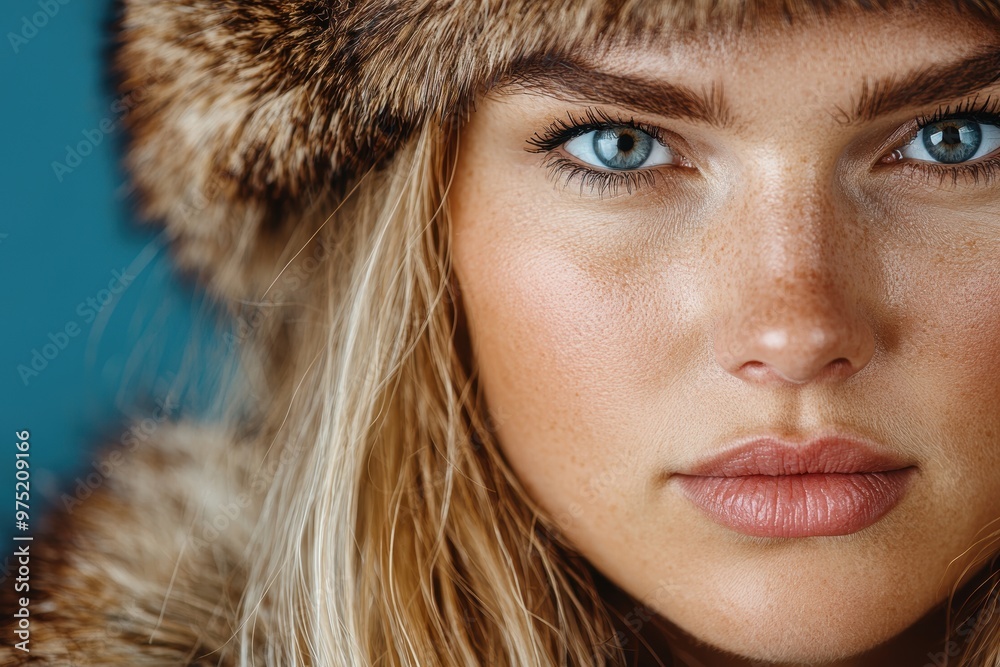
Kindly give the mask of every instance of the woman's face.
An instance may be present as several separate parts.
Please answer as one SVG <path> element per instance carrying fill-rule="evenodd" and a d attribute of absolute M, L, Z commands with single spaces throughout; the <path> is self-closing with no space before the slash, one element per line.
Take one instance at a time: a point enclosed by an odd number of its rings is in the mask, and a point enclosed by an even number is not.
<path fill-rule="evenodd" d="M 994 29 L 957 14 L 913 11 L 801 21 L 753 34 L 700 33 L 578 58 L 578 67 L 528 68 L 521 83 L 487 94 L 461 133 L 459 159 L 451 193 L 454 266 L 482 383 L 502 450 L 530 494 L 549 513 L 563 537 L 611 581 L 698 640 L 750 659 L 823 664 L 863 653 L 903 632 L 945 599 L 968 562 L 963 554 L 1000 513 L 1000 134 L 999 36 Z M 705 466 L 752 435 L 786 438 L 786 452 L 751 450 L 729 465 Z M 876 458 L 830 442 L 796 458 L 810 438 L 829 434 L 869 438 Z"/>

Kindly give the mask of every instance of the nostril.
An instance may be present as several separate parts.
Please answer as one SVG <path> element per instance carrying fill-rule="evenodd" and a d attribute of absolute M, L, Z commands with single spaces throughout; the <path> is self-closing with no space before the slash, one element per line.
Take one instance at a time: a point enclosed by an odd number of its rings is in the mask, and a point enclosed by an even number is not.
<path fill-rule="evenodd" d="M 830 374 L 836 377 L 846 377 L 854 373 L 855 367 L 853 363 L 846 357 L 841 357 L 830 363 L 827 370 Z"/>
<path fill-rule="evenodd" d="M 758 361 L 750 361 L 745 363 L 737 369 L 737 374 L 742 376 L 747 379 L 758 380 L 763 380 L 772 374 L 766 364 Z"/>
<path fill-rule="evenodd" d="M 747 380 L 797 384 L 824 379 L 844 377 L 851 374 L 854 365 L 845 357 L 840 357 L 830 362 L 817 371 L 810 371 L 806 369 L 796 369 L 801 372 L 794 372 L 789 369 L 784 370 L 769 364 L 759 361 L 748 361 L 740 366 L 736 374 Z"/>

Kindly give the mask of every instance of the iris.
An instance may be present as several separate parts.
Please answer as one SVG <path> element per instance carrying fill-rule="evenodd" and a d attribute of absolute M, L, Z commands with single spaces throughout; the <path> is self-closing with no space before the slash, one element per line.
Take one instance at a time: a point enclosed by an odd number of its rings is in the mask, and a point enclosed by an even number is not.
<path fill-rule="evenodd" d="M 594 132 L 593 145 L 594 154 L 605 166 L 611 169 L 634 169 L 642 166 L 653 150 L 655 139 L 649 135 L 637 129 L 625 127 L 617 127 Z"/>
<path fill-rule="evenodd" d="M 942 163 L 953 164 L 967 161 L 976 154 L 982 142 L 983 132 L 979 123 L 970 119 L 948 119 L 928 125 L 922 130 L 924 147 L 929 155 Z"/>

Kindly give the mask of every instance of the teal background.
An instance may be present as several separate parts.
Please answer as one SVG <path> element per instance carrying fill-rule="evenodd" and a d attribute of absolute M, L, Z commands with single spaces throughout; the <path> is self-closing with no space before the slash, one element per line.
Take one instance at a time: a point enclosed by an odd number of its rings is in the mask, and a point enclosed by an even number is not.
<path fill-rule="evenodd" d="M 169 254 L 157 227 L 137 224 L 132 218 L 125 179 L 118 164 L 122 138 L 120 110 L 105 71 L 107 37 L 114 7 L 106 0 L 8 0 L 0 6 L 0 62 L 5 92 L 2 108 L 4 134 L 0 186 L 6 211 L 0 218 L 0 272 L 4 287 L 0 296 L 4 320 L 0 350 L 0 559 L 13 551 L 15 433 L 25 428 L 30 432 L 31 526 L 37 526 L 48 503 L 62 505 L 61 498 L 102 465 L 94 450 L 101 443 L 120 441 L 130 417 L 153 416 L 155 424 L 184 415 L 203 414 L 214 387 L 211 372 L 204 372 L 190 350 L 212 348 L 223 338 L 213 327 L 214 316 L 190 285 L 179 284 L 172 275 Z M 135 275 L 130 284 L 113 295 L 107 289 L 118 271 Z M 52 163 L 67 164 L 68 147 L 80 148 L 79 163 L 68 172 Z M 111 297 L 100 312 L 92 305 Z M 5 569 L 0 561 L 0 581 L 5 580 Z"/>

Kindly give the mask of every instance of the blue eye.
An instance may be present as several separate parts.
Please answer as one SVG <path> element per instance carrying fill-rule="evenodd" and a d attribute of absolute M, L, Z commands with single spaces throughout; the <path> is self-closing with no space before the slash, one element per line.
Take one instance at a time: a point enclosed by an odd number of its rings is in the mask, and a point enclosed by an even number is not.
<path fill-rule="evenodd" d="M 565 150 L 589 165 L 610 170 L 632 170 L 648 167 L 674 163 L 674 156 L 670 150 L 658 140 L 642 130 L 627 126 L 614 126 L 581 134 L 565 143 Z"/>
<path fill-rule="evenodd" d="M 901 149 L 901 156 L 915 160 L 944 164 L 959 164 L 987 156 L 1000 149 L 1000 126 L 980 122 L 967 118 L 951 118 L 928 124 L 920 129 L 913 141 Z"/>

